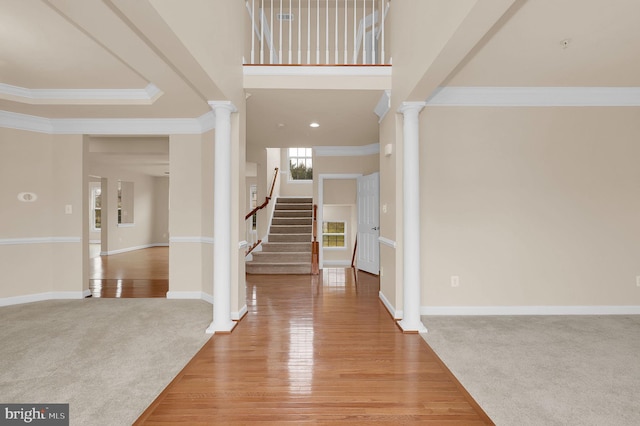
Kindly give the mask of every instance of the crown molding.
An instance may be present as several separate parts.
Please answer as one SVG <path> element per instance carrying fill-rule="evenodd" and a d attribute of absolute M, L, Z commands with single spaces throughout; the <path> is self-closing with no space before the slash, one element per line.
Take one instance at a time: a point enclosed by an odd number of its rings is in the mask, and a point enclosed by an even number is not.
<path fill-rule="evenodd" d="M 319 157 L 334 156 L 364 156 L 378 154 L 379 152 L 379 143 L 375 143 L 373 144 L 358 146 L 317 146 L 313 147 L 315 155 Z"/>
<path fill-rule="evenodd" d="M 197 118 L 170 118 L 128 119 L 124 118 L 116 119 L 52 119 L 4 111 L 0 111 L 0 127 L 50 134 L 81 134 L 104 135 L 155 135 L 178 134 L 201 134 L 215 128 L 215 115 L 212 110 Z"/>
<path fill-rule="evenodd" d="M 426 101 L 427 106 L 471 106 L 504 107 L 627 107 L 640 106 L 640 87 L 469 87 L 447 86 L 438 88 Z"/>
<path fill-rule="evenodd" d="M 159 88 L 152 83 L 141 89 L 32 89 L 0 83 L 0 99 L 18 102 L 23 104 L 40 105 L 149 105 L 154 103 L 163 93 Z"/>
<path fill-rule="evenodd" d="M 384 90 L 378 103 L 374 109 L 374 111 L 379 118 L 378 123 L 381 123 L 385 116 L 389 110 L 391 105 L 390 101 L 391 91 L 389 90 Z"/>

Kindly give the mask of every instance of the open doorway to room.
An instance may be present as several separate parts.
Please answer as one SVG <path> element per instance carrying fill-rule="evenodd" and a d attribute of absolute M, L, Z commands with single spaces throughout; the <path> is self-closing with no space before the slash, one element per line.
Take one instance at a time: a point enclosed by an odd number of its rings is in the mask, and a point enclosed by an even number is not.
<path fill-rule="evenodd" d="M 169 146 L 167 137 L 90 137 L 86 165 L 89 174 L 87 194 L 89 236 L 87 249 L 89 253 L 89 289 L 93 297 L 119 298 L 142 297 L 166 297 L 169 280 Z"/>
<path fill-rule="evenodd" d="M 318 215 L 320 248 L 320 268 L 333 267 L 350 267 L 377 275 L 379 271 L 379 262 L 378 239 L 379 232 L 378 215 L 378 172 L 365 176 L 358 174 L 324 174 L 319 177 L 318 184 L 318 198 L 319 211 Z"/>

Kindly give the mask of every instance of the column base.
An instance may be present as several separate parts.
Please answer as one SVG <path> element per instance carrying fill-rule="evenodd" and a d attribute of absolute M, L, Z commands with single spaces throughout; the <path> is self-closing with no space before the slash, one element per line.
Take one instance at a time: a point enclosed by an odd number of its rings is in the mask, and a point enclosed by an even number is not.
<path fill-rule="evenodd" d="M 425 333 L 429 330 L 420 322 L 421 321 L 408 323 L 410 322 L 403 320 L 397 322 L 397 324 L 404 333 Z"/>
<path fill-rule="evenodd" d="M 238 323 L 234 321 L 230 321 L 222 323 L 216 323 L 214 320 L 206 330 L 206 334 L 216 334 L 214 333 L 222 334 L 226 334 L 231 333 Z"/>

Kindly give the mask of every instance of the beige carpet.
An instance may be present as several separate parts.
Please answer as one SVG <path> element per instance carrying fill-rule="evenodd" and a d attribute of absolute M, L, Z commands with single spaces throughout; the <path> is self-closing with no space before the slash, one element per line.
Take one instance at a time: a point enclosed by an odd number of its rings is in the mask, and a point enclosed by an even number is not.
<path fill-rule="evenodd" d="M 202 301 L 154 299 L 89 299 L 69 301 L 48 301 L 0 308 L 0 399 L 2 403 L 70 403 L 70 425 L 129 425 L 134 421 L 205 343 L 210 338 L 204 333 L 212 318 L 212 305 Z"/>
<path fill-rule="evenodd" d="M 640 425 L 640 316 L 530 316 L 444 317 L 430 316 L 421 318 L 429 331 L 423 337 L 498 426 L 608 425 Z"/>

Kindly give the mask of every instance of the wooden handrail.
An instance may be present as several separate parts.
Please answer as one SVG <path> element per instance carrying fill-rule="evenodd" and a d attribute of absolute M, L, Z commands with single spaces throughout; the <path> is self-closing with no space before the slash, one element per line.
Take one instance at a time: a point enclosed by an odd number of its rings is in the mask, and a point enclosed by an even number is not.
<path fill-rule="evenodd" d="M 270 195 L 266 197 L 264 202 L 259 206 L 255 208 L 245 216 L 245 220 L 249 219 L 251 217 L 258 211 L 266 207 L 272 197 L 273 192 L 274 190 L 275 184 L 278 174 L 279 169 L 276 167 L 275 169 L 274 176 L 269 194 Z"/>
<path fill-rule="evenodd" d="M 354 248 L 352 256 L 351 265 L 352 268 L 355 267 L 355 263 L 357 250 L 357 235 L 354 244 Z"/>
<path fill-rule="evenodd" d="M 312 275 L 319 275 L 319 243 L 317 240 L 317 205 L 314 204 L 313 209 L 313 219 L 312 232 L 313 236 L 312 247 Z"/>

